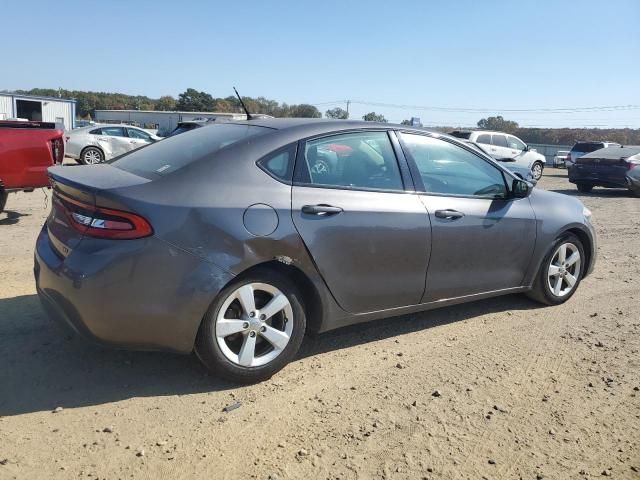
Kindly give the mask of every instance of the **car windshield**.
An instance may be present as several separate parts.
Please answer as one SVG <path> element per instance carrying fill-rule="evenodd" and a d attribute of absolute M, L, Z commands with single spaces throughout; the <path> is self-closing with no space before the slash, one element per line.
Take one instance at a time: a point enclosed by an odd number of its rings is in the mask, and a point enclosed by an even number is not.
<path fill-rule="evenodd" d="M 119 157 L 111 162 L 113 166 L 145 177 L 164 176 L 205 157 L 207 157 L 228 146 L 255 136 L 267 133 L 273 129 L 258 126 L 239 124 L 216 124 L 202 128 L 197 128 L 186 134 L 171 137 Z"/>
<path fill-rule="evenodd" d="M 600 142 L 581 142 L 575 144 L 572 149 L 572 152 L 576 152 L 589 153 L 595 151 L 604 147 L 604 144 Z"/>

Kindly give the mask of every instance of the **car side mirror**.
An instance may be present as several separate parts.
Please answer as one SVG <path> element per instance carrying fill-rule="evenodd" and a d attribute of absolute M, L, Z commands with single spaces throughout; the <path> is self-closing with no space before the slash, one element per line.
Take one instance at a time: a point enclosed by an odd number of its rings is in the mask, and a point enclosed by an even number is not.
<path fill-rule="evenodd" d="M 527 145 L 525 145 L 523 151 L 525 152 L 530 150 L 529 146 Z"/>
<path fill-rule="evenodd" d="M 524 180 L 520 179 L 514 179 L 512 183 L 512 187 L 511 191 L 513 198 L 524 198 L 530 195 L 533 187 L 530 183 Z"/>

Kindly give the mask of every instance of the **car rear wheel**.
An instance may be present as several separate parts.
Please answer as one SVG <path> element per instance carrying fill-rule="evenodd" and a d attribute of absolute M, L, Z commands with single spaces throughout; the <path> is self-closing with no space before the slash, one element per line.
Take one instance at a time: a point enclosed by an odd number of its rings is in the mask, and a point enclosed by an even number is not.
<path fill-rule="evenodd" d="M 535 300 L 548 305 L 557 305 L 565 302 L 574 294 L 577 289 L 582 277 L 585 260 L 584 248 L 580 240 L 574 234 L 565 234 L 556 241 L 545 258 L 540 268 L 532 289 L 528 295 Z"/>
<path fill-rule="evenodd" d="M 542 177 L 543 171 L 543 164 L 540 162 L 535 162 L 532 167 L 532 174 L 535 180 L 538 181 Z"/>
<path fill-rule="evenodd" d="M 205 366 L 214 373 L 228 380 L 241 383 L 253 383 L 268 379 L 292 360 L 296 354 L 303 340 L 306 326 L 306 319 L 301 296 L 295 286 L 285 277 L 276 273 L 265 271 L 240 279 L 224 289 L 215 300 L 200 327 L 196 341 L 196 354 Z"/>
<path fill-rule="evenodd" d="M 577 186 L 578 191 L 584 193 L 588 193 L 592 191 L 594 185 L 582 183 L 578 183 Z"/>
<path fill-rule="evenodd" d="M 86 165 L 90 165 L 97 164 L 104 162 L 104 155 L 102 151 L 98 148 L 94 147 L 86 147 L 82 152 L 80 158 L 82 163 Z"/>

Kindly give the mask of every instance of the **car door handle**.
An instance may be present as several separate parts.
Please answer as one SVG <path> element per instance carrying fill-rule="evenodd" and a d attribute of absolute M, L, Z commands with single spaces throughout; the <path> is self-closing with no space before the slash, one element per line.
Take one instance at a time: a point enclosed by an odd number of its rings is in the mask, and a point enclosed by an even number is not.
<path fill-rule="evenodd" d="M 435 216 L 439 218 L 450 220 L 456 220 L 460 218 L 464 217 L 464 213 L 455 210 L 447 209 L 445 210 L 439 210 L 435 211 Z"/>
<path fill-rule="evenodd" d="M 323 204 L 319 204 L 317 205 L 304 205 L 301 209 L 303 213 L 316 215 L 325 216 L 333 215 L 341 213 L 343 209 L 339 207 Z"/>

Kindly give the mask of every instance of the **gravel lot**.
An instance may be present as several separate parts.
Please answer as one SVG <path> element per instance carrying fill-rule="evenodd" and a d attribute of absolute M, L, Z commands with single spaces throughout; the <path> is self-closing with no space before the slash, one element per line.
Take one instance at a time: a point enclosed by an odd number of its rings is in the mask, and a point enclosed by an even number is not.
<path fill-rule="evenodd" d="M 580 197 L 593 212 L 600 242 L 597 268 L 565 306 L 543 308 L 521 296 L 511 296 L 348 328 L 306 340 L 299 358 L 273 379 L 258 385 L 238 388 L 207 375 L 194 357 L 157 353 L 124 352 L 99 348 L 67 333 L 44 316 L 35 293 L 32 271 L 34 241 L 51 205 L 42 191 L 9 196 L 8 211 L 0 215 L 0 478 L 95 478 L 344 479 L 488 478 L 559 479 L 601 477 L 640 479 L 640 200 L 622 191 L 596 190 Z M 548 170 L 538 187 L 577 195 L 564 170 Z M 226 413 L 222 409 L 237 402 L 241 407 Z"/>

